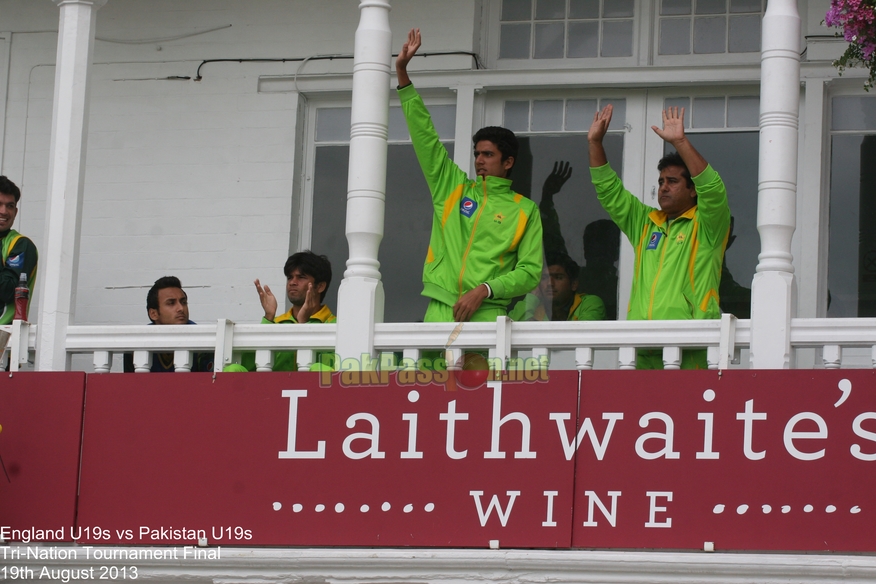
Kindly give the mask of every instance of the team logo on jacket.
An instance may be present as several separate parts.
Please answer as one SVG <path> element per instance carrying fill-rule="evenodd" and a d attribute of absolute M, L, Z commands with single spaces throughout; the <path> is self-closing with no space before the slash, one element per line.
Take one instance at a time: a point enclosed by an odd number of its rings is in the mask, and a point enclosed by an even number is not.
<path fill-rule="evenodd" d="M 8 267 L 13 268 L 19 268 L 23 267 L 24 261 L 24 254 L 22 253 L 8 258 L 6 263 Z"/>
<path fill-rule="evenodd" d="M 476 210 L 478 205 L 475 201 L 465 196 L 461 201 L 460 206 L 460 213 L 467 217 L 471 217 Z"/>
<path fill-rule="evenodd" d="M 653 250 L 657 249 L 660 240 L 663 234 L 660 232 L 655 232 L 651 234 L 651 236 L 648 245 L 646 249 L 649 250 Z"/>

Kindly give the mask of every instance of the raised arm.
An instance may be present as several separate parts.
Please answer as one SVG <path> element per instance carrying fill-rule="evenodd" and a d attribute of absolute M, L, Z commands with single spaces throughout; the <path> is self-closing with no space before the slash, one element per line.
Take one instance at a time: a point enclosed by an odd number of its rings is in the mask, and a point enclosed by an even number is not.
<path fill-rule="evenodd" d="M 684 131 L 684 108 L 671 107 L 664 110 L 662 115 L 663 121 L 663 130 L 653 125 L 652 129 L 665 141 L 671 144 L 682 158 L 691 176 L 699 176 L 709 164 L 688 140 Z"/>
<path fill-rule="evenodd" d="M 412 28 L 408 34 L 408 40 L 403 46 L 396 59 L 396 71 L 399 87 L 403 87 L 411 84 L 411 80 L 407 72 L 407 66 L 421 45 L 421 36 L 419 28 Z"/>
<path fill-rule="evenodd" d="M 608 163 L 606 153 L 603 146 L 603 139 L 606 134 L 612 118 L 613 106 L 610 104 L 605 106 L 602 110 L 596 112 L 587 136 L 589 147 L 589 163 L 591 168 L 595 168 L 603 166 Z"/>

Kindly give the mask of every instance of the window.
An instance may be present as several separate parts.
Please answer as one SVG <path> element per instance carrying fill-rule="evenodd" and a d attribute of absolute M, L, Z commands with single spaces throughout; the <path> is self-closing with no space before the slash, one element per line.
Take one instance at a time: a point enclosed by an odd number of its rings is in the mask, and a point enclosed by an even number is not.
<path fill-rule="evenodd" d="M 499 59 L 570 59 L 608 57 L 629 57 L 633 55 L 635 0 L 501 0 Z"/>
<path fill-rule="evenodd" d="M 828 317 L 876 317 L 876 230 L 873 220 L 876 215 L 876 98 L 860 96 L 842 96 L 831 99 L 831 142 L 828 275 Z"/>
<path fill-rule="evenodd" d="M 542 210 L 545 253 L 566 252 L 582 269 L 579 277 L 578 292 L 600 296 L 606 307 L 606 319 L 616 319 L 618 303 L 618 268 L 620 233 L 599 203 L 590 179 L 587 161 L 588 146 L 586 137 L 595 111 L 609 103 L 614 105 L 612 124 L 604 143 L 613 168 L 620 174 L 622 170 L 626 103 L 625 99 L 563 97 L 554 99 L 507 99 L 502 102 L 502 124 L 517 133 L 520 144 L 520 152 L 512 174 L 512 189 L 531 198 Z M 564 175 L 565 163 L 569 163 L 571 174 Z"/>
<path fill-rule="evenodd" d="M 391 107 L 390 112 L 384 235 L 379 251 L 380 269 L 384 286 L 386 322 L 414 322 L 422 320 L 428 300 L 420 295 L 422 289 L 421 270 L 427 251 L 432 220 L 431 197 L 410 143 L 406 124 L 400 107 Z M 337 291 L 349 256 L 345 230 L 347 184 L 349 156 L 350 107 L 335 108 L 317 108 L 313 173 L 312 237 L 309 246 L 314 252 L 328 255 L 333 267 L 333 280 L 325 302 L 335 311 L 337 304 Z M 452 157 L 456 107 L 452 105 L 430 105 L 429 109 L 443 142 Z"/>
<path fill-rule="evenodd" d="M 672 55 L 740 53 L 759 52 L 761 43 L 761 22 L 765 6 L 765 0 L 659 0 L 658 31 L 658 46 L 657 51 L 659 55 Z"/>

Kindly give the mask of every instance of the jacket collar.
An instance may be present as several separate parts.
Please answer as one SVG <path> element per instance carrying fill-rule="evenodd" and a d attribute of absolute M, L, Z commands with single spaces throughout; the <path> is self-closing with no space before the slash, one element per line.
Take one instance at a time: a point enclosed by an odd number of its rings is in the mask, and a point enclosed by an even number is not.
<path fill-rule="evenodd" d="M 310 317 L 310 321 L 317 320 L 324 323 L 333 316 L 327 305 L 321 305 L 320 309 Z M 290 310 L 274 319 L 274 323 L 289 322 L 298 322 L 292 314 L 292 308 Z"/>
<path fill-rule="evenodd" d="M 665 212 L 659 209 L 655 209 L 649 213 L 649 219 L 659 227 L 662 227 L 668 220 Z M 675 218 L 678 219 L 684 218 L 690 220 L 694 218 L 696 213 L 697 205 L 695 205 L 677 217 Z"/>

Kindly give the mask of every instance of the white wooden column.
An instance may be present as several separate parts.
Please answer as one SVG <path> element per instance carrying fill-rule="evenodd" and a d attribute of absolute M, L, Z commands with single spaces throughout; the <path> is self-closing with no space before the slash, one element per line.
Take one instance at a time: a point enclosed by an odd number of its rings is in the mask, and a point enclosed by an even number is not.
<path fill-rule="evenodd" d="M 800 20 L 795 0 L 769 0 L 762 27 L 758 213 L 757 224 L 761 240 L 761 252 L 752 285 L 752 318 L 750 363 L 752 368 L 779 369 L 791 367 L 790 324 L 796 309 L 796 287 L 792 262 L 791 243 L 796 224 L 796 193 L 800 80 Z"/>
<path fill-rule="evenodd" d="M 389 23 L 390 3 L 385 0 L 361 0 L 359 25 L 355 37 L 348 192 L 346 215 L 346 233 L 350 254 L 338 294 L 338 329 L 336 350 L 342 358 L 359 358 L 364 354 L 374 356 L 373 341 L 374 323 L 384 321 L 384 293 L 379 270 L 378 249 L 383 236 L 386 176 L 391 50 L 391 34 Z"/>
<path fill-rule="evenodd" d="M 50 150 L 45 237 L 46 241 L 40 254 L 40 275 L 41 299 L 39 312 L 36 369 L 43 371 L 59 371 L 69 369 L 69 360 L 66 353 L 66 334 L 73 317 L 78 266 L 81 217 L 81 202 L 84 179 L 88 118 L 89 86 L 97 11 L 108 0 L 53 0 L 59 7 L 59 26 Z"/>

